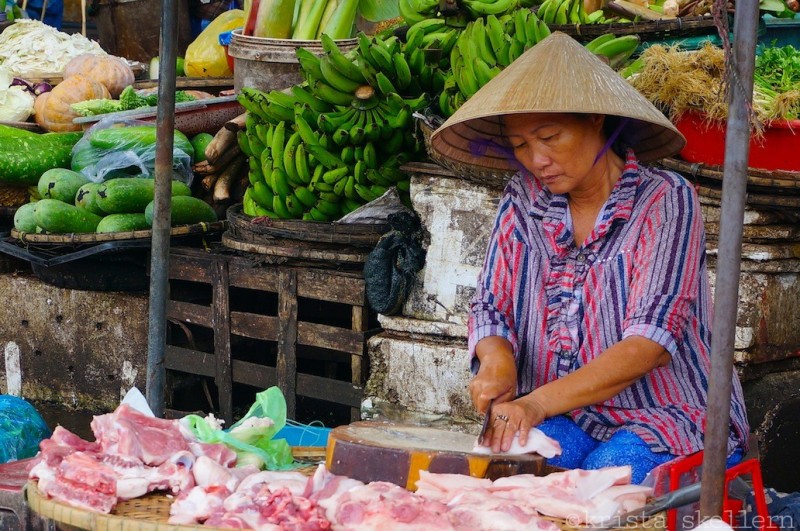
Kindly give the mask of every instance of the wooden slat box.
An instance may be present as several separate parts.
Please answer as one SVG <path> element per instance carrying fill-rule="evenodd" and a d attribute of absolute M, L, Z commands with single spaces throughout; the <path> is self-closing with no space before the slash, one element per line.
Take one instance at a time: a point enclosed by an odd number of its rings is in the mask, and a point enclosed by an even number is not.
<path fill-rule="evenodd" d="M 366 302 L 363 276 L 359 272 L 287 265 L 256 265 L 255 261 L 245 256 L 192 248 L 173 248 L 170 257 L 170 293 L 167 310 L 169 325 L 165 365 L 171 380 L 179 373 L 205 377 L 204 390 L 212 409 L 230 425 L 239 388 L 249 386 L 257 391 L 278 384 L 286 397 L 288 418 L 295 418 L 298 395 L 350 407 L 350 420 L 359 420 L 366 371 L 366 338 L 379 331 Z M 168 381 L 167 407 L 173 415 L 193 408 L 181 407 L 181 384 Z"/>

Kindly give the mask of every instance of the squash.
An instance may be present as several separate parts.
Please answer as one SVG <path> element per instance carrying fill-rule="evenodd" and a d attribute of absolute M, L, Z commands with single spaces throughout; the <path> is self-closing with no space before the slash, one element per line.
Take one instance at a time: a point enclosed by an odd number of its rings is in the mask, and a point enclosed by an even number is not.
<path fill-rule="evenodd" d="M 63 77 L 68 78 L 76 74 L 80 74 L 105 85 L 112 97 L 116 99 L 124 88 L 134 83 L 135 77 L 133 72 L 124 59 L 114 56 L 106 55 L 82 54 L 71 59 L 64 70 Z"/>
<path fill-rule="evenodd" d="M 73 119 L 78 116 L 69 106 L 74 103 L 91 99 L 110 99 L 110 94 L 105 85 L 79 74 L 76 74 L 65 79 L 50 91 L 37 97 L 34 106 L 34 111 L 36 123 L 45 130 L 54 132 L 79 131 L 83 128 L 78 124 L 73 124 Z"/>

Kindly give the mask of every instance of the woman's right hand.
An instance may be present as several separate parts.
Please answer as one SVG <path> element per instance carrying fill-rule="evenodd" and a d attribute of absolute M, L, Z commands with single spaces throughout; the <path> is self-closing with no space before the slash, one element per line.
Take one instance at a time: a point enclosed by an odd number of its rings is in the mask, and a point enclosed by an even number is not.
<path fill-rule="evenodd" d="M 501 337 L 490 336 L 483 339 L 476 344 L 476 355 L 481 363 L 477 374 L 470 383 L 470 393 L 476 409 L 479 413 L 485 413 L 489 403 L 493 399 L 496 404 L 506 402 L 514 399 L 516 395 L 517 375 L 516 364 L 511 343 Z"/>

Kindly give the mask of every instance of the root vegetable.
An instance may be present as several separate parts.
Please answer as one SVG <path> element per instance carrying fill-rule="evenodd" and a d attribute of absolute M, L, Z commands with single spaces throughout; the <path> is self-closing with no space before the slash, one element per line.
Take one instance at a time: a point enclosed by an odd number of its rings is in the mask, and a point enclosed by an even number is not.
<path fill-rule="evenodd" d="M 230 199 L 231 189 L 233 183 L 238 173 L 241 169 L 244 163 L 244 157 L 239 157 L 232 162 L 219 176 L 214 186 L 214 203 L 222 203 L 227 201 Z"/>

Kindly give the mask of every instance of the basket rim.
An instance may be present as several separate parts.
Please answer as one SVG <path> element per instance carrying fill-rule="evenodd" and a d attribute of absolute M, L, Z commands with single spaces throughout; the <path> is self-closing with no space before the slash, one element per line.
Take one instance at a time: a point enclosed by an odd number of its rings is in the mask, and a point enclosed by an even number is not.
<path fill-rule="evenodd" d="M 153 233 L 152 229 L 122 232 L 104 233 L 80 233 L 58 234 L 38 234 L 21 232 L 16 229 L 11 229 L 11 237 L 25 243 L 48 244 L 78 244 L 151 239 Z M 215 221 L 171 227 L 170 237 L 217 233 L 223 231 L 227 228 L 227 221 Z"/>

